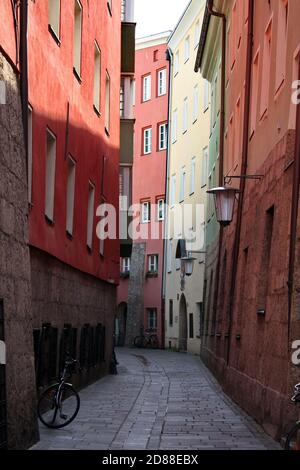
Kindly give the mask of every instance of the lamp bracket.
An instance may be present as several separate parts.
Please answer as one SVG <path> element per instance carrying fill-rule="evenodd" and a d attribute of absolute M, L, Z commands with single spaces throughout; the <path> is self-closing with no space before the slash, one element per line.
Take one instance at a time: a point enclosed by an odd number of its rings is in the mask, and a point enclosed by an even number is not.
<path fill-rule="evenodd" d="M 227 184 L 231 184 L 232 179 L 245 179 L 260 180 L 265 177 L 263 176 L 265 175 L 228 175 L 224 177 L 224 181 L 225 185 Z"/>

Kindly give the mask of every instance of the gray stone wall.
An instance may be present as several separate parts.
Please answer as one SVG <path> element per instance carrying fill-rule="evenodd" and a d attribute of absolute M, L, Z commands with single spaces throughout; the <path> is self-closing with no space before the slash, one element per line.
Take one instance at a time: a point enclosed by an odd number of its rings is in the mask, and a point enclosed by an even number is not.
<path fill-rule="evenodd" d="M 80 336 L 80 330 L 83 325 L 89 323 L 93 328 L 99 323 L 105 326 L 106 332 L 105 347 L 106 345 L 105 360 L 100 366 L 96 366 L 87 371 L 83 371 L 74 378 L 76 384 L 81 386 L 98 378 L 109 371 L 113 345 L 114 320 L 116 313 L 116 286 L 104 282 L 94 277 L 77 270 L 41 251 L 30 247 L 31 267 L 33 328 L 40 329 L 44 323 L 50 323 L 53 327 L 58 328 L 59 336 L 65 324 L 71 324 L 73 328 L 77 328 L 77 356 L 79 360 Z"/>
<path fill-rule="evenodd" d="M 145 243 L 138 243 L 133 245 L 132 251 L 130 275 L 128 293 L 128 308 L 127 313 L 126 336 L 125 345 L 129 347 L 133 345 L 133 341 L 136 336 L 140 334 L 143 323 L 144 302 L 143 299 L 143 291 L 145 279 L 145 253 L 146 247 Z"/>
<path fill-rule="evenodd" d="M 9 448 L 27 448 L 37 440 L 36 400 L 32 330 L 30 274 L 30 265 L 29 250 L 27 245 L 28 233 L 27 213 L 28 209 L 26 159 L 22 121 L 21 104 L 18 79 L 14 71 L 3 55 L 0 52 L 0 81 L 5 83 L 6 104 L 0 104 L 0 298 L 3 299 L 6 348 L 6 363 L 7 428 Z"/>

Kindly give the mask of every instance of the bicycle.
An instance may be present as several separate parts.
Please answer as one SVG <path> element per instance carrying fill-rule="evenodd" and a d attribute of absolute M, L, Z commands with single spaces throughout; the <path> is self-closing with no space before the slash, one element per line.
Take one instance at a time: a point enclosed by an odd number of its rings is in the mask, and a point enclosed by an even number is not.
<path fill-rule="evenodd" d="M 134 340 L 134 346 L 138 348 L 145 348 L 149 347 L 154 349 L 158 348 L 159 342 L 158 344 L 158 339 L 157 335 L 152 331 L 154 330 L 145 330 L 145 334 L 142 329 L 141 335 L 135 337 Z"/>
<path fill-rule="evenodd" d="M 66 382 L 66 379 L 71 377 L 78 361 L 73 359 L 67 352 L 63 370 L 58 383 L 56 383 L 48 387 L 42 394 L 38 402 L 37 413 L 40 420 L 47 428 L 58 429 L 65 427 L 73 421 L 79 412 L 80 404 L 80 398 L 78 394 L 71 384 Z"/>
<path fill-rule="evenodd" d="M 300 451 L 300 421 L 298 421 L 287 435 L 285 446 L 285 450 L 293 450 Z M 291 400 L 294 404 L 296 404 L 300 403 L 300 383 L 298 383 L 295 387 L 295 392 Z"/>

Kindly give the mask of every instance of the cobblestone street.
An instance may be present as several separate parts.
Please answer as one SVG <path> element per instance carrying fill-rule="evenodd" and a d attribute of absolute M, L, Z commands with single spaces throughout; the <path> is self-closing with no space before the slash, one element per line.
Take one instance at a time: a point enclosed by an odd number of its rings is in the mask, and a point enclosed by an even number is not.
<path fill-rule="evenodd" d="M 247 416 L 222 393 L 211 375 L 197 357 L 172 352 L 118 349 L 117 353 L 119 375 L 106 377 L 85 389 L 81 393 L 81 408 L 76 420 L 63 430 L 50 430 L 40 425 L 40 441 L 33 449 L 76 449 L 103 450 L 172 449 L 176 450 L 233 449 L 275 449 L 280 447 L 271 439 Z"/>

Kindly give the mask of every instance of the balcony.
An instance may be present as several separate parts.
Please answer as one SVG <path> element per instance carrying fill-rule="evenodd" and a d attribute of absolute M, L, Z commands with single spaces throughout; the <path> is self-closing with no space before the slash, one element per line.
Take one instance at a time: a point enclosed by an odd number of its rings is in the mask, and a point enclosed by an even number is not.
<path fill-rule="evenodd" d="M 122 22 L 122 29 L 121 36 L 122 34 L 121 45 L 121 74 L 134 74 L 135 70 L 135 33 L 136 23 Z"/>

